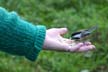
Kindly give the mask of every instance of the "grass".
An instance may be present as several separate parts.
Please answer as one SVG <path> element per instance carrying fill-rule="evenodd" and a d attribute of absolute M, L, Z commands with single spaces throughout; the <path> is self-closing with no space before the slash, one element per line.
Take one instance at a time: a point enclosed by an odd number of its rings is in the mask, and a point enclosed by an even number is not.
<path fill-rule="evenodd" d="M 22 17 L 26 20 L 33 23 L 34 24 L 39 24 L 47 26 L 47 28 L 60 27 L 67 27 L 69 30 L 68 34 L 65 35 L 65 37 L 69 38 L 70 34 L 75 31 L 86 28 L 88 28 L 96 24 L 98 24 L 99 28 L 98 29 L 93 35 L 91 38 L 92 43 L 96 45 L 96 51 L 90 52 L 88 55 L 84 53 L 67 53 L 44 51 L 41 52 L 36 62 L 33 62 L 33 63 L 29 61 L 23 57 L 20 57 L 11 55 L 1 52 L 0 53 L 0 72 L 84 72 L 84 70 L 88 70 L 88 72 L 107 72 L 108 70 L 108 43 L 108 37 L 107 39 L 108 34 L 107 30 L 108 26 L 108 2 L 107 0 L 19 0 L 0 0 L 0 6 L 4 7 L 5 8 L 9 11 L 15 11 Z"/>

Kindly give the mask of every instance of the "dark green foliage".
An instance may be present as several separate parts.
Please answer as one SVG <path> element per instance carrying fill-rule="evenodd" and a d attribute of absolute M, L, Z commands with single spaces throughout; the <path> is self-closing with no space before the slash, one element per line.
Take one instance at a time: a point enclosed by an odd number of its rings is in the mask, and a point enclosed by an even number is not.
<path fill-rule="evenodd" d="M 69 38 L 69 37 L 72 32 L 82 29 L 91 27 L 95 25 L 96 24 L 98 24 L 99 27 L 97 31 L 95 32 L 94 33 L 91 38 L 92 43 L 96 45 L 96 50 L 92 52 L 91 51 L 88 55 L 84 53 L 64 53 L 56 52 L 42 51 L 39 56 L 36 62 L 34 63 L 30 62 L 24 58 L 20 57 L 14 57 L 10 55 L 2 53 L 0 53 L 0 72 L 80 72 L 85 70 L 89 70 L 91 72 L 107 72 L 108 70 L 108 31 L 108 0 L 0 0 L 0 5 L 10 11 L 15 11 L 22 17 L 28 21 L 32 22 L 34 24 L 42 24 L 47 26 L 47 28 L 58 27 L 66 27 L 69 29 L 69 33 L 64 36 Z"/>

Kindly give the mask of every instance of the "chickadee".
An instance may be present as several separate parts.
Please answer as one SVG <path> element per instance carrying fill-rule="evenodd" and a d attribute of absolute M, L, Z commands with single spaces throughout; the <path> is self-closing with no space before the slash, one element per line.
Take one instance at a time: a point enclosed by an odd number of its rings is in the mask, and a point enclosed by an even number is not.
<path fill-rule="evenodd" d="M 85 38 L 91 34 L 92 32 L 98 28 L 97 24 L 96 26 L 94 26 L 88 29 L 76 32 L 71 34 L 71 39 L 77 40 L 81 40 Z"/>

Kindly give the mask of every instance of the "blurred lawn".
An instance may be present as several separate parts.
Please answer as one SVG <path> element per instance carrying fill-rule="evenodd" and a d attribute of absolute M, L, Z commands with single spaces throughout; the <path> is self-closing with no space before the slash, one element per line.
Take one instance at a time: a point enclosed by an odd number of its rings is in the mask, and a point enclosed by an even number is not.
<path fill-rule="evenodd" d="M 69 37 L 71 33 L 77 30 L 88 28 L 96 24 L 100 25 L 99 26 L 99 29 L 95 32 L 91 38 L 92 43 L 95 44 L 97 49 L 94 51 L 87 54 L 83 53 L 64 53 L 56 52 L 42 51 L 39 56 L 35 63 L 34 61 L 33 63 L 29 61 L 23 57 L 14 56 L 1 52 L 0 53 L 0 72 L 108 72 L 108 37 L 107 39 L 108 33 L 107 31 L 108 27 L 108 0 L 0 0 L 0 5 L 10 11 L 15 11 L 22 17 L 26 20 L 31 22 L 34 24 L 42 24 L 47 26 L 47 28 L 58 27 L 66 27 L 69 29 L 69 33 L 64 37 Z"/>

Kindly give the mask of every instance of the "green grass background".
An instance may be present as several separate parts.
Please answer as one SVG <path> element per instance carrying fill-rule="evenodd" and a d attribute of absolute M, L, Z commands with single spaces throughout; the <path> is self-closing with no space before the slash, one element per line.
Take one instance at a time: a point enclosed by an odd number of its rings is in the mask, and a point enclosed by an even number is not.
<path fill-rule="evenodd" d="M 11 55 L 1 52 L 0 53 L 0 72 L 108 72 L 108 31 L 108 0 L 0 0 L 0 6 L 5 8 L 9 11 L 15 11 L 23 18 L 28 21 L 33 23 L 34 24 L 39 24 L 47 26 L 47 28 L 60 27 L 67 27 L 69 30 L 68 34 L 65 35 L 65 37 L 69 38 L 71 33 L 75 31 L 93 26 L 97 23 L 99 27 L 97 31 L 95 32 L 94 33 L 91 38 L 91 42 L 95 45 L 96 45 L 96 50 L 87 54 L 83 53 L 70 53 L 58 52 L 42 51 L 35 62 L 31 62 L 24 58 L 25 57 L 20 57 Z"/>

